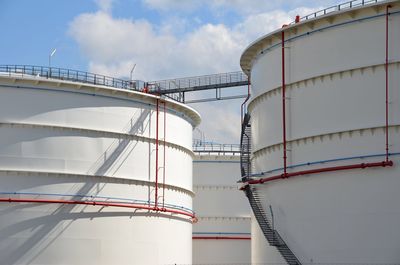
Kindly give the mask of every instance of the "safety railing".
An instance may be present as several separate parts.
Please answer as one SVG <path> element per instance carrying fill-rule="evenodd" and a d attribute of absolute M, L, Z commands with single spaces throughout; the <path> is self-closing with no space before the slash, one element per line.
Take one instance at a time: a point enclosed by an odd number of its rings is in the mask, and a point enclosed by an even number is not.
<path fill-rule="evenodd" d="M 220 89 L 225 88 L 243 86 L 248 84 L 247 76 L 242 71 L 234 72 L 183 78 L 173 79 L 158 81 L 146 82 L 139 80 L 127 80 L 76 70 L 62 68 L 27 65 L 0 65 L 0 75 L 17 76 L 29 76 L 33 78 L 42 79 L 51 79 L 67 81 L 87 84 L 104 86 L 122 89 L 133 90 L 157 95 L 177 101 L 185 103 L 185 93 L 194 91 L 214 89 L 218 90 L 215 98 L 207 98 L 188 101 L 188 103 L 192 103 L 219 100 L 240 98 L 244 95 L 222 96 Z"/>
<path fill-rule="evenodd" d="M 225 154 L 229 153 L 235 155 L 235 154 L 239 155 L 240 153 L 240 145 L 238 144 L 224 144 L 212 142 L 206 142 L 199 140 L 194 140 L 193 143 L 193 150 L 195 153 L 202 154 L 220 153 Z"/>
<path fill-rule="evenodd" d="M 151 92 L 157 92 L 162 94 L 171 93 L 181 92 L 185 90 L 190 92 L 192 88 L 196 88 L 196 90 L 201 90 L 202 86 L 205 89 L 209 89 L 214 86 L 217 87 L 223 87 L 225 83 L 227 86 L 231 86 L 236 83 L 241 84 L 247 84 L 248 78 L 246 74 L 241 71 L 233 72 L 218 74 L 192 77 L 155 81 L 149 82 L 149 87 Z"/>
<path fill-rule="evenodd" d="M 290 25 L 300 22 L 306 21 L 307 20 L 316 18 L 334 12 L 339 11 L 346 10 L 358 7 L 372 4 L 385 1 L 386 0 L 354 0 L 332 6 L 315 12 L 305 16 L 301 17 L 297 20 L 294 21 L 289 24 Z"/>
<path fill-rule="evenodd" d="M 87 72 L 69 69 L 61 68 L 40 66 L 26 65 L 0 65 L 0 75 L 17 76 L 31 76 L 37 78 L 41 78 L 52 79 L 75 82 L 88 84 L 99 85 L 116 88 L 141 91 L 144 86 L 144 81 L 135 80 L 129 81 L 111 77 Z"/>

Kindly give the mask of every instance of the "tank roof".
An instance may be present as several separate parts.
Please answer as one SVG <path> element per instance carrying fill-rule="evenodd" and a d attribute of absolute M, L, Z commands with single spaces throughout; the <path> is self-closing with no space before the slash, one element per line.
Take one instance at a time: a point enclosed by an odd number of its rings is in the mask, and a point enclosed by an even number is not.
<path fill-rule="evenodd" d="M 360 9 L 369 8 L 384 5 L 390 3 L 399 2 L 399 0 L 355 0 L 343 3 L 320 10 L 308 15 L 302 17 L 297 20 L 290 23 L 284 26 L 257 39 L 249 45 L 247 47 L 242 54 L 240 60 L 240 65 L 243 71 L 249 76 L 251 69 L 253 61 L 258 54 L 263 50 L 263 48 L 271 44 L 273 39 L 281 39 L 281 33 L 284 29 L 286 31 L 300 27 L 300 26 L 309 25 L 313 23 L 318 20 L 325 19 L 344 14 L 344 13 L 353 12 Z"/>

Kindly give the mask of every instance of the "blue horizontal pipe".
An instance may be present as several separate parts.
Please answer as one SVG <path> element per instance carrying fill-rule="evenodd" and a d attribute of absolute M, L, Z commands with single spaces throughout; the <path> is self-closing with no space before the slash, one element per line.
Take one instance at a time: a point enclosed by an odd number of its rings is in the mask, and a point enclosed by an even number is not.
<path fill-rule="evenodd" d="M 193 163 L 240 163 L 240 161 L 233 161 L 217 160 L 194 160 Z"/>
<path fill-rule="evenodd" d="M 0 195 L 23 195 L 44 196 L 54 196 L 75 197 L 86 198 L 97 199 L 114 200 L 131 202 L 131 203 L 148 204 L 154 204 L 154 202 L 152 201 L 141 200 L 124 198 L 118 197 L 95 196 L 91 195 L 71 194 L 51 193 L 46 193 L 24 192 L 0 192 Z M 194 210 L 181 206 L 172 204 L 168 204 L 166 203 L 163 205 L 176 209 L 180 209 L 188 211 L 194 214 Z"/>
<path fill-rule="evenodd" d="M 191 234 L 198 235 L 204 235 L 208 234 L 217 235 L 251 235 L 251 233 L 239 232 L 194 232 Z"/>
<path fill-rule="evenodd" d="M 287 165 L 287 169 L 290 169 L 305 166 L 328 163 L 332 162 L 345 161 L 355 159 L 362 159 L 380 157 L 385 157 L 386 153 L 384 154 L 376 154 L 360 156 L 356 156 L 339 158 L 324 160 L 309 162 L 294 165 L 288 166 Z M 251 174 L 250 177 L 260 177 L 264 175 L 283 170 L 283 166 L 279 168 L 274 169 L 267 171 L 265 171 L 258 173 Z M 389 156 L 396 156 L 400 155 L 399 151 L 398 153 L 389 153 Z"/>

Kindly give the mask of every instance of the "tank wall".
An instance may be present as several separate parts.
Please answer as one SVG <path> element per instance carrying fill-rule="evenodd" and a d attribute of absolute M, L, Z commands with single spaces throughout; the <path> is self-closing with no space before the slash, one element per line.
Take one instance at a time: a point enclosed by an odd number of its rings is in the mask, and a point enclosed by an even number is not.
<path fill-rule="evenodd" d="M 285 42 L 286 68 L 286 80 L 288 84 L 297 82 L 319 76 L 374 65 L 385 64 L 385 18 L 381 17 L 358 21 L 359 19 L 377 15 L 376 11 L 371 9 L 358 10 L 355 19 L 351 18 L 351 14 L 339 16 L 332 18 L 316 20 L 313 25 L 298 27 L 294 30 L 285 30 L 285 39 L 290 41 Z M 256 56 L 251 70 L 252 86 L 252 95 L 256 96 L 281 86 L 281 46 L 280 44 Z M 390 28 L 389 32 L 390 40 L 390 53 L 391 61 L 400 61 L 400 53 L 396 46 L 400 39 L 400 31 L 397 26 L 399 22 L 399 16 L 397 14 L 390 16 Z M 342 26 L 330 27 L 333 25 L 353 21 L 357 21 Z M 379 13 L 384 13 L 382 6 Z M 396 12 L 395 7 L 390 12 Z M 304 34 L 307 36 L 298 37 Z M 273 43 L 279 43 L 280 40 Z"/>
<path fill-rule="evenodd" d="M 356 170 L 347 173 L 341 172 L 327 173 L 310 176 L 298 177 L 284 181 L 277 181 L 258 187 L 258 192 L 265 196 L 264 206 L 272 205 L 274 212 L 276 228 L 297 256 L 304 262 L 327 263 L 369 263 L 376 264 L 380 263 L 397 264 L 399 260 L 398 251 L 400 234 L 396 226 L 400 219 L 400 209 L 397 203 L 398 194 L 396 188 L 400 184 L 396 168 Z M 400 161 L 396 158 L 393 162 L 397 165 Z"/>
<path fill-rule="evenodd" d="M 117 95 L 112 97 L 104 95 L 100 93 L 89 93 L 75 89 L 71 89 L 63 88 L 53 89 L 47 85 L 43 85 L 39 84 L 35 86 L 29 84 L 16 86 L 9 82 L 10 87 L 2 87 L 2 95 L 4 95 L 0 100 L 3 112 L 0 115 L 1 120 L 10 122 L 47 125 L 72 127 L 76 128 L 120 133 L 155 138 L 156 126 L 156 111 L 155 102 L 149 102 L 138 97 L 134 98 L 127 96 L 122 97 Z M 182 119 L 181 114 L 167 103 L 167 126 L 166 131 L 167 141 L 184 147 L 189 150 L 191 149 L 191 139 L 192 127 L 188 120 Z M 159 117 L 159 137 L 163 139 L 164 119 L 164 105 L 160 103 L 159 108 L 160 112 Z M 14 102 L 19 102 L 19 106 L 17 109 Z M 118 102 L 117 106 L 114 102 Z"/>
<path fill-rule="evenodd" d="M 193 172 L 194 190 L 196 194 L 193 202 L 194 208 L 198 217 L 198 221 L 193 227 L 193 264 L 250 264 L 251 246 L 250 239 L 250 210 L 245 197 L 237 187 L 236 182 L 240 173 L 239 160 L 239 156 L 221 155 L 196 155 L 193 165 Z M 195 239 L 195 237 L 206 237 L 210 239 Z M 214 237 L 226 237 L 231 239 L 217 239 Z M 249 238 L 244 240 L 236 239 L 239 237 Z"/>
<path fill-rule="evenodd" d="M 0 77 L 0 166 L 1 198 L 45 200 L 67 200 L 102 201 L 122 204 L 126 203 L 153 206 L 155 199 L 155 108 L 152 96 L 106 91 L 100 87 L 86 87 L 85 90 L 48 80 L 43 83 L 17 77 L 14 83 L 10 83 L 8 78 Z M 124 208 L 87 205 L 42 204 L 34 203 L 4 203 L 0 204 L 0 258 L 6 264 L 53 264 L 62 261 L 69 264 L 131 264 L 133 259 L 137 264 L 192 264 L 192 224 L 188 217 L 162 212 Z M 192 161 L 191 140 L 193 121 L 188 118 L 181 118 L 190 111 L 167 101 L 168 110 L 166 127 L 165 190 L 159 185 L 158 194 L 159 206 L 181 210 L 190 213 L 192 206 Z M 164 166 L 163 131 L 163 108 L 161 104 L 160 110 L 159 183 L 162 183 Z"/>
<path fill-rule="evenodd" d="M 270 246 L 268 242 L 262 232 L 253 214 L 251 220 L 251 234 L 252 238 L 251 247 L 251 258 L 252 264 L 265 264 L 266 261 L 273 264 L 286 264 L 285 260 L 281 256 L 276 247 Z"/>
<path fill-rule="evenodd" d="M 326 141 L 330 138 L 337 138 L 343 134 L 360 135 L 367 137 L 370 128 L 382 128 L 385 124 L 385 100 L 384 67 L 377 67 L 374 74 L 371 70 L 365 70 L 363 74 L 359 71 L 353 73 L 351 77 L 349 73 L 341 77 L 337 76 L 332 79 L 316 80 L 314 84 L 287 89 L 287 94 L 290 98 L 287 102 L 286 116 L 287 124 L 286 129 L 291 151 L 289 155 L 294 159 L 292 163 L 296 163 L 296 150 L 303 147 L 307 141 Z M 253 104 L 251 111 L 254 131 L 253 142 L 255 151 L 278 152 L 282 140 L 281 94 L 277 93 L 269 96 L 265 96 Z M 390 91 L 389 122 L 392 126 L 400 124 L 400 117 L 395 113 L 399 106 L 399 92 L 396 88 Z M 342 154 L 347 156 L 364 154 L 361 150 L 370 147 L 364 145 L 360 146 L 357 140 L 346 142 L 348 148 L 344 148 Z M 400 64 L 390 67 L 391 73 L 390 83 L 395 84 L 400 82 L 399 74 Z M 332 158 L 332 149 L 308 155 L 314 159 Z M 371 147 L 375 153 L 384 153 L 384 136 L 376 137 L 380 147 Z M 383 133 L 377 129 L 370 133 Z M 334 150 L 338 147 L 335 143 Z"/>
<path fill-rule="evenodd" d="M 186 264 L 191 261 L 191 240 L 190 235 L 192 230 L 190 222 L 180 221 L 172 221 L 161 216 L 152 216 L 148 214 L 135 213 L 131 210 L 126 210 L 85 206 L 73 206 L 20 204 L 0 204 L 2 216 L 0 224 L 0 256 L 4 264 L 53 264 L 61 261 L 66 264 L 132 264 L 132 260 L 141 264 Z M 2 183 L 10 180 L 3 173 L 1 177 Z M 113 188 L 114 192 L 123 191 Z M 176 244 L 170 244 L 172 238 Z M 17 176 L 26 181 L 25 177 Z M 34 186 L 32 190 L 40 187 Z"/>
<path fill-rule="evenodd" d="M 222 239 L 214 240 L 203 240 L 193 240 L 193 264 L 240 264 L 246 265 L 251 263 L 251 240 L 226 240 Z M 236 236 L 241 237 L 250 237 L 250 221 L 249 217 L 240 218 L 231 216 L 232 217 L 200 217 L 198 222 L 193 227 L 194 236 L 225 236 L 232 237 Z M 220 234 L 196 234 L 196 232 L 205 232 L 205 231 L 217 233 L 222 233 Z M 245 234 L 240 234 L 236 235 L 232 234 L 223 234 L 226 233 L 231 233 L 236 231 L 239 233 L 247 233 Z M 197 202 L 195 198 L 193 202 Z"/>
<path fill-rule="evenodd" d="M 354 22 L 318 31 L 321 25 L 334 24 L 358 19 L 370 13 L 384 14 L 384 4 L 377 8 L 365 8 L 353 13 L 338 13 L 327 18 L 317 19 L 313 24 L 314 33 L 288 41 L 285 48 L 286 99 L 287 164 L 289 172 L 372 162 L 385 161 L 385 16 L 379 16 L 373 19 Z M 400 80 L 400 54 L 397 48 L 400 38 L 399 2 L 392 2 L 389 31 L 389 63 L 388 72 L 389 94 L 389 150 L 394 166 L 350 170 L 299 176 L 255 185 L 256 192 L 263 197 L 262 203 L 265 210 L 272 206 L 275 218 L 275 226 L 290 248 L 303 263 L 379 263 L 396 264 L 400 262 L 398 251 L 400 235 L 395 227 L 400 220 L 400 207 L 395 203 L 400 199 L 394 188 L 399 186 L 398 169 L 400 146 L 400 97 L 398 87 Z M 283 161 L 281 71 L 281 46 L 264 52 L 254 60 L 251 72 L 253 93 L 249 107 L 251 118 L 253 148 L 252 163 L 254 173 L 273 171 L 262 176 L 266 178 L 282 173 Z M 252 262 L 268 263 L 275 262 L 276 257 L 267 246 L 259 227 L 252 229 L 253 245 Z M 309 31 L 311 26 L 301 24 L 287 31 L 287 36 Z"/>
<path fill-rule="evenodd" d="M 101 95 L 97 96 L 77 94 L 72 91 L 67 92 L 34 90 L 30 89 L 2 88 L 1 107 L 2 132 L 8 137 L 0 139 L 1 150 L 0 151 L 2 167 L 8 169 L 50 171 L 110 176 L 144 180 L 154 180 L 155 176 L 155 108 L 148 105 L 105 97 Z M 191 123 L 170 113 L 166 117 L 167 122 L 166 133 L 167 137 L 166 158 L 166 175 L 172 175 L 176 177 L 167 179 L 167 183 L 180 186 L 191 190 L 192 182 L 190 176 L 192 172 L 190 148 L 191 144 Z M 159 139 L 163 141 L 163 113 L 160 112 Z M 11 106 L 11 102 L 21 102 L 21 106 L 29 106 L 26 108 L 16 108 Z M 159 149 L 160 167 L 163 163 L 163 145 Z M 145 138 L 134 138 L 141 135 Z M 55 102 L 61 102 L 58 107 Z M 62 99 L 55 100 L 61 95 Z M 46 102 L 51 102 L 49 107 Z"/>

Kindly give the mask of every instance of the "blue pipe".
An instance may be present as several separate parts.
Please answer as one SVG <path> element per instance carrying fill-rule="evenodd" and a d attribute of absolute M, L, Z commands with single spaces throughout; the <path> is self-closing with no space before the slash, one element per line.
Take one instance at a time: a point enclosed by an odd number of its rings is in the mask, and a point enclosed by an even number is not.
<path fill-rule="evenodd" d="M 376 154 L 360 156 L 356 156 L 339 158 L 324 160 L 309 162 L 294 165 L 288 166 L 286 167 L 289 169 L 305 166 L 328 163 L 332 162 L 345 161 L 355 159 L 375 158 L 376 157 L 386 157 L 386 153 L 384 154 Z M 266 174 L 269 174 L 278 171 L 282 171 L 283 167 L 279 168 L 278 168 L 258 173 L 251 174 L 250 177 L 260 177 Z M 389 153 L 389 156 L 396 156 L 400 155 L 400 153 Z"/>
<path fill-rule="evenodd" d="M 124 198 L 118 197 L 95 196 L 91 195 L 71 194 L 50 193 L 46 193 L 24 192 L 0 192 L 0 195 L 24 195 L 45 196 L 60 196 L 71 197 L 90 198 L 95 199 L 99 198 L 107 200 L 114 200 L 127 201 L 132 203 L 147 204 L 154 204 L 154 202 L 152 201 L 141 200 Z M 188 211 L 194 214 L 194 210 L 181 206 L 172 204 L 168 204 L 166 203 L 163 205 L 176 209 L 180 209 Z"/>
<path fill-rule="evenodd" d="M 237 232 L 194 232 L 191 234 L 202 235 L 208 234 L 217 235 L 251 235 L 251 233 Z"/>

